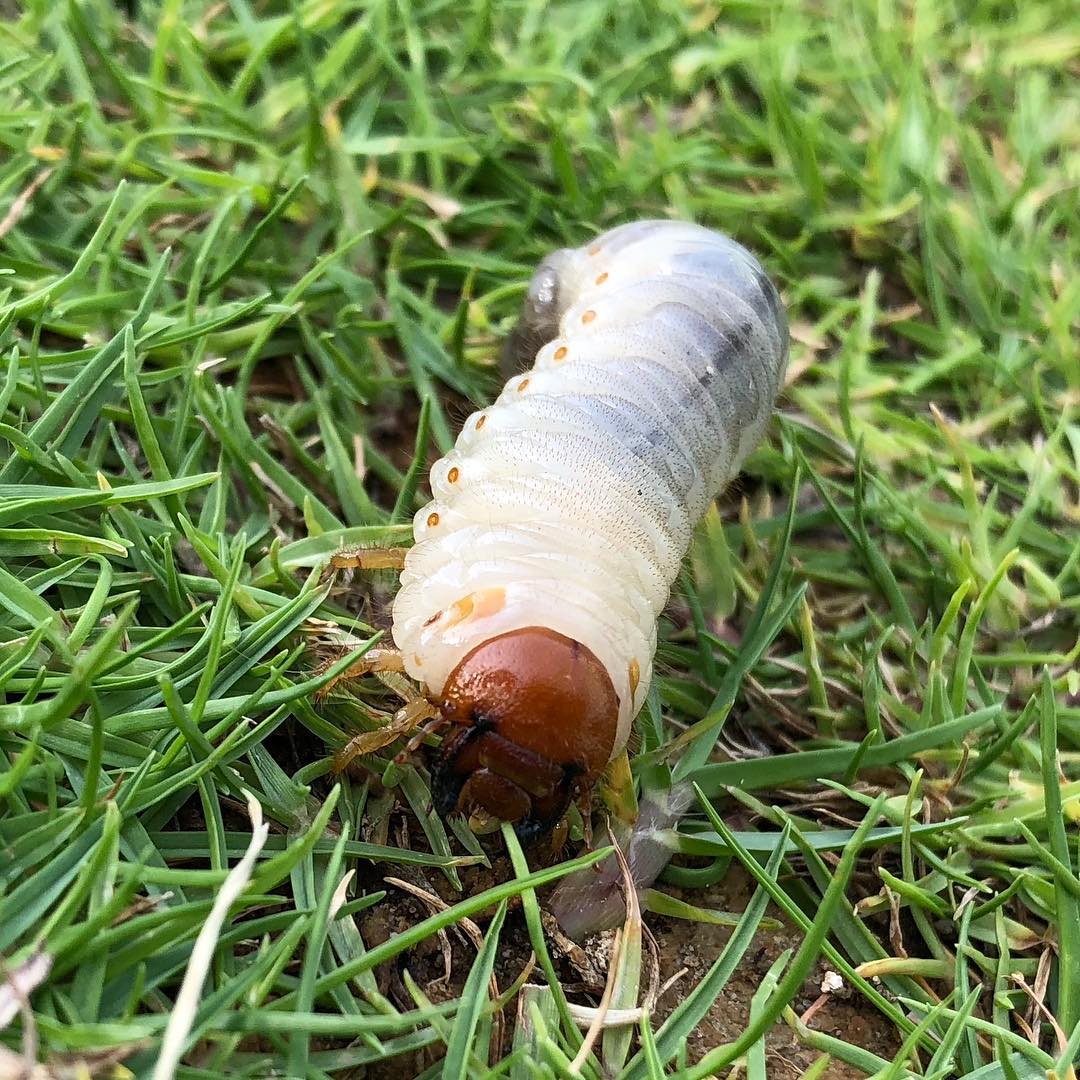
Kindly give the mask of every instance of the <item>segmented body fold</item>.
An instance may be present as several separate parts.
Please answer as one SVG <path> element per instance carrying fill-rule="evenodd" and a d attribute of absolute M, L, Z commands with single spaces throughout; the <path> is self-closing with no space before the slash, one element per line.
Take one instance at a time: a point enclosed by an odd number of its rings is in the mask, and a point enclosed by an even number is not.
<path fill-rule="evenodd" d="M 455 447 L 431 469 L 432 501 L 413 519 L 416 543 L 407 556 L 393 612 L 393 636 L 405 659 L 406 670 L 437 697 L 451 671 L 470 650 L 497 635 L 529 626 L 547 627 L 585 645 L 604 664 L 620 700 L 617 753 L 650 686 L 657 624 L 697 523 L 710 501 L 733 477 L 764 431 L 783 381 L 788 352 L 787 323 L 778 295 L 756 259 L 733 240 L 697 225 L 671 221 L 642 221 L 615 228 L 581 249 L 558 251 L 541 265 L 530 288 L 523 336 L 549 338 L 536 355 L 532 369 L 509 380 L 495 404 L 468 417 Z"/>

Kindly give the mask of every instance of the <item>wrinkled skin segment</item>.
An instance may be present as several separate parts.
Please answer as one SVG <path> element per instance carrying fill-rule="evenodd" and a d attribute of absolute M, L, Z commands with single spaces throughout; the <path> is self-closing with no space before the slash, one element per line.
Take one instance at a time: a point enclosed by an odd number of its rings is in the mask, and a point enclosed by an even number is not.
<path fill-rule="evenodd" d="M 469 653 L 452 673 L 443 691 L 441 709 L 453 730 L 444 738 L 433 774 L 434 809 L 444 816 L 458 809 L 468 814 L 478 810 L 500 820 L 514 822 L 519 837 L 529 841 L 550 831 L 564 815 L 572 800 L 590 790 L 610 759 L 618 726 L 618 701 L 609 676 L 594 655 L 582 645 L 546 628 L 531 627 L 494 637 Z"/>

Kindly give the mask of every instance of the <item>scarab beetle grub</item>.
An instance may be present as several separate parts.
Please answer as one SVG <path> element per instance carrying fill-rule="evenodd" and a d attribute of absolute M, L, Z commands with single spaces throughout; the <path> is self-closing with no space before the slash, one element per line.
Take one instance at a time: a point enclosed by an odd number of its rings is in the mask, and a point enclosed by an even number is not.
<path fill-rule="evenodd" d="M 572 799 L 583 796 L 624 746 L 651 681 L 657 624 L 698 520 L 762 436 L 783 380 L 788 351 L 787 323 L 776 291 L 753 256 L 731 239 L 693 224 L 646 220 L 614 229 L 580 249 L 555 252 L 537 270 L 510 351 L 540 346 L 530 370 L 510 378 L 495 404 L 468 417 L 453 450 L 431 469 L 432 500 L 414 519 L 415 546 L 407 552 L 393 609 L 393 635 L 404 671 L 423 684 L 448 726 L 433 774 L 434 807 L 444 816 L 456 810 L 516 823 L 519 834 L 538 835 L 560 819 Z"/>

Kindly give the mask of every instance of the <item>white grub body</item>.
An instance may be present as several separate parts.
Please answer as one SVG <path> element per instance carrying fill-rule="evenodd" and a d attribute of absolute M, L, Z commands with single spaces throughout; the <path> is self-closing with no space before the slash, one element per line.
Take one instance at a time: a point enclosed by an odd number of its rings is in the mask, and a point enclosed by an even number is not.
<path fill-rule="evenodd" d="M 649 688 L 656 642 L 656 625 L 700 517 L 713 497 L 732 480 L 768 423 L 786 368 L 789 334 L 778 295 L 755 258 L 730 238 L 696 225 L 672 221 L 642 221 L 612 229 L 581 249 L 556 252 L 538 270 L 529 296 L 556 305 L 557 335 L 539 350 L 532 370 L 510 379 L 493 405 L 468 417 L 454 448 L 431 469 L 432 500 L 414 519 L 415 544 L 406 559 L 393 611 L 393 635 L 409 671 L 437 699 L 450 673 L 471 650 L 495 636 L 530 626 L 548 628 L 585 645 L 604 664 L 620 700 L 619 726 L 614 753 L 622 749 Z"/>

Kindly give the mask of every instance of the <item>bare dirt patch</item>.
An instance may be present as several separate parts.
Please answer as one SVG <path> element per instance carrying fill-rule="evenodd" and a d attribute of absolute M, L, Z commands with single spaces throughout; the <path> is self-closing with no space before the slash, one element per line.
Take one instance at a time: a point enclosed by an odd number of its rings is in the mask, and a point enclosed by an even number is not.
<path fill-rule="evenodd" d="M 715 1046 L 736 1040 L 746 1029 L 752 997 L 777 957 L 786 949 L 797 949 L 803 939 L 799 931 L 786 925 L 778 930 L 761 929 L 729 982 L 688 1041 L 688 1059 L 695 1062 Z M 687 974 L 659 1002 L 652 1021 L 658 1028 L 685 995 L 706 973 L 731 935 L 727 928 L 661 917 L 649 923 L 660 948 L 661 984 L 685 967 Z M 900 1047 L 892 1024 L 857 993 L 843 988 L 831 994 L 810 1020 L 810 1027 L 874 1052 L 889 1061 Z M 789 1027 L 778 1022 L 765 1037 L 770 1077 L 798 1077 L 820 1054 L 804 1047 Z M 752 893 L 752 884 L 742 868 L 734 868 L 722 881 L 702 891 L 665 890 L 702 907 L 736 912 L 745 909 Z M 826 961 L 819 961 L 791 1005 L 801 1015 L 819 998 L 823 981 L 829 969 Z M 861 1080 L 864 1073 L 834 1059 L 823 1075 L 831 1080 Z M 776 919 L 779 913 L 771 906 L 766 914 Z"/>
<path fill-rule="evenodd" d="M 798 930 L 784 924 L 780 929 L 761 929 L 732 978 L 687 1042 L 688 1059 L 695 1062 L 710 1050 L 743 1034 L 748 1020 L 751 999 L 774 961 L 786 949 L 797 949 L 803 938 Z M 459 997 L 476 952 L 467 935 L 452 929 L 444 935 L 432 937 L 375 971 L 379 989 L 403 1009 L 415 1007 L 402 977 L 405 969 L 433 1002 Z M 647 921 L 658 944 L 661 986 L 683 969 L 687 972 L 658 1000 L 652 1022 L 657 1029 L 716 960 L 732 932 L 728 928 L 652 916 Z M 899 1046 L 894 1027 L 859 995 L 841 987 L 814 1013 L 810 1026 L 891 1059 Z M 402 890 L 387 884 L 387 899 L 361 916 L 361 933 L 371 948 L 431 915 L 431 906 Z M 509 986 L 528 964 L 532 951 L 521 911 L 511 911 L 504 927 L 494 972 L 502 990 Z M 742 911 L 752 895 L 752 884 L 742 869 L 734 868 L 724 880 L 704 890 L 667 890 L 688 902 L 716 910 Z M 803 1046 L 788 1027 L 777 1023 L 765 1038 L 771 1075 L 798 1077 L 820 1054 Z M 366 1075 L 374 1080 L 400 1080 L 417 1075 L 440 1059 L 443 1047 L 435 1045 L 418 1053 L 370 1066 Z M 550 943 L 563 988 L 571 1000 L 591 1006 L 598 1004 L 601 986 L 589 984 L 582 972 L 554 943 Z M 509 867 L 498 859 L 491 870 L 478 868 L 463 875 L 467 892 L 478 892 L 509 876 Z M 829 965 L 819 962 L 792 1004 L 800 1015 L 818 999 Z M 834 1059 L 823 1075 L 830 1080 L 858 1080 L 862 1073 Z M 422 887 L 452 903 L 458 898 L 437 876 L 424 876 Z M 503 1054 L 510 1050 L 514 1013 L 513 1004 L 504 1013 Z M 603 954 L 602 946 L 593 941 L 584 948 L 591 959 Z M 486 917 L 476 919 L 481 931 L 486 927 Z M 530 979 L 542 983 L 543 976 L 535 972 Z M 777 919 L 777 912 L 770 907 L 768 915 Z"/>

